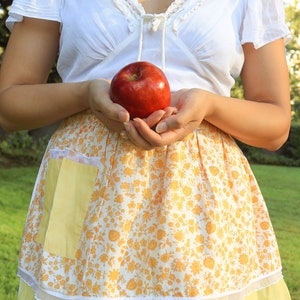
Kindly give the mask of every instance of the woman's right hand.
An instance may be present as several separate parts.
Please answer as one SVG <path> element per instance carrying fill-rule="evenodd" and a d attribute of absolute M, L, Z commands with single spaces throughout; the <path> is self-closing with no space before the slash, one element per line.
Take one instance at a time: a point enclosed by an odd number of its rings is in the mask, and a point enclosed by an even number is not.
<path fill-rule="evenodd" d="M 104 79 L 97 79 L 89 82 L 88 91 L 88 104 L 91 110 L 96 117 L 110 130 L 116 132 L 120 132 L 124 131 L 124 123 L 129 121 L 130 116 L 128 112 L 125 108 L 118 104 L 113 102 L 110 97 L 109 93 L 110 87 L 110 82 Z"/>

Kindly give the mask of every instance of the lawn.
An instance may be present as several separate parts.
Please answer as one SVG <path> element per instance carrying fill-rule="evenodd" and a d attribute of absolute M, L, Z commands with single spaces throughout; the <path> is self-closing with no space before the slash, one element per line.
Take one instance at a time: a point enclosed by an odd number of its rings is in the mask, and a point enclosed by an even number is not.
<path fill-rule="evenodd" d="M 285 167 L 253 165 L 252 167 L 265 197 L 277 236 L 283 263 L 285 278 L 292 295 L 292 300 L 300 300 L 300 209 L 300 168 L 291 168 Z M 24 167 L 20 168 L 0 169 L 0 299 L 11 300 L 16 300 L 18 281 L 16 277 L 18 253 L 23 224 L 26 217 L 26 212 L 30 199 L 31 192 L 37 172 L 37 168 Z"/>
<path fill-rule="evenodd" d="M 269 212 L 277 238 L 280 250 L 285 278 L 292 295 L 292 300 L 300 300 L 300 168 L 294 168 L 256 165 L 252 167 L 262 191 L 265 197 Z"/>

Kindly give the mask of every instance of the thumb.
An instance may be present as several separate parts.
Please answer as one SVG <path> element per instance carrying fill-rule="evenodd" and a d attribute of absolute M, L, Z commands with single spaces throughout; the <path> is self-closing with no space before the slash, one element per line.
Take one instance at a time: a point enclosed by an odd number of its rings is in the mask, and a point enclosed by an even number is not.
<path fill-rule="evenodd" d="M 113 108 L 113 113 L 117 118 L 116 120 L 124 123 L 125 122 L 129 122 L 130 118 L 130 114 L 129 113 L 125 108 L 120 105 L 116 103 L 113 103 L 114 109 Z"/>
<path fill-rule="evenodd" d="M 125 108 L 118 104 L 113 102 L 109 102 L 104 105 L 102 110 L 101 113 L 107 117 L 113 120 L 117 121 L 122 122 L 122 123 L 127 122 L 130 120 L 130 116 L 128 111 Z"/>

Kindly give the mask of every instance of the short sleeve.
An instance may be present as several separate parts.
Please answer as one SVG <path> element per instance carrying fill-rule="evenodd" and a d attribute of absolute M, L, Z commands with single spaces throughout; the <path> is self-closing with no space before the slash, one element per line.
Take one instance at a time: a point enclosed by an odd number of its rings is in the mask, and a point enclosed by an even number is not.
<path fill-rule="evenodd" d="M 7 20 L 6 19 L 6 24 L 9 30 L 12 30 L 13 26 L 15 22 L 21 22 L 23 19 L 23 17 L 29 17 L 48 20 L 54 21 L 61 22 L 60 12 L 61 10 L 62 0 L 14 0 L 9 10 L 9 16 Z"/>
<path fill-rule="evenodd" d="M 261 47 L 268 43 L 276 40 L 281 38 L 285 39 L 286 44 L 291 38 L 290 32 L 286 24 L 284 6 L 282 0 L 248 0 L 247 2 L 245 16 L 243 24 L 243 30 L 242 34 L 241 39 L 242 44 L 250 42 L 253 43 L 256 49 Z"/>

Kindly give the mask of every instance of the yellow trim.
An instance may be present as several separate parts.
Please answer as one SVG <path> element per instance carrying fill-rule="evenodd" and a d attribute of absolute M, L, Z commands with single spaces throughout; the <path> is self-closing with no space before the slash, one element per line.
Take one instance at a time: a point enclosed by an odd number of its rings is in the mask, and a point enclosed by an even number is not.
<path fill-rule="evenodd" d="M 283 279 L 278 282 L 278 283 L 266 288 L 256 292 L 244 298 L 246 299 L 243 300 L 275 300 L 273 299 L 280 300 L 291 300 L 290 294 L 286 285 L 285 281 Z"/>
<path fill-rule="evenodd" d="M 26 285 L 22 279 L 20 281 L 18 297 L 17 300 L 35 300 L 34 296 L 34 292 L 27 284 Z"/>
<path fill-rule="evenodd" d="M 62 161 L 63 160 L 54 159 L 50 159 L 48 166 L 48 170 L 46 178 L 45 194 L 44 199 L 44 209 L 41 223 L 39 231 L 37 236 L 37 240 L 40 244 L 44 245 L 46 236 L 47 228 L 49 223 L 51 211 L 53 203 L 53 199 L 55 192 L 55 188 L 57 184 L 58 175 L 61 167 Z"/>

